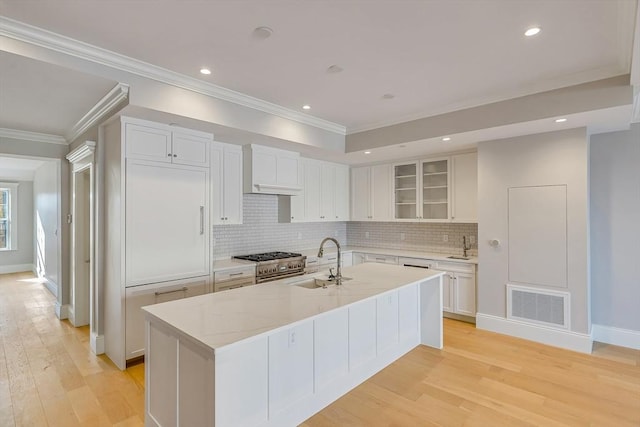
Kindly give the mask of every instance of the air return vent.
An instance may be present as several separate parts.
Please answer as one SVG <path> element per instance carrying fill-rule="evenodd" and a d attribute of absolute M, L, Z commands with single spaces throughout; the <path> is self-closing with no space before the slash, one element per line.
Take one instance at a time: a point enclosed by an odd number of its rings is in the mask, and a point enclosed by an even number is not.
<path fill-rule="evenodd" d="M 539 289 L 512 285 L 507 285 L 507 317 L 511 319 L 557 327 L 569 329 L 570 310 L 569 309 L 569 293 L 565 292 L 553 291 Z"/>

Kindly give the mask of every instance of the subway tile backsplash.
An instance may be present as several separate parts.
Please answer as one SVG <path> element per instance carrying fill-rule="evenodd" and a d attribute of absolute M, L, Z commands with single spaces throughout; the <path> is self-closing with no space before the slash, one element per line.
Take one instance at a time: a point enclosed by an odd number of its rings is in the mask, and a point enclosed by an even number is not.
<path fill-rule="evenodd" d="M 325 222 L 291 224 L 278 222 L 278 196 L 271 195 L 245 194 L 243 199 L 244 207 L 243 225 L 218 225 L 213 227 L 213 258 L 226 258 L 236 255 L 280 250 L 285 251 L 296 251 L 317 248 L 324 237 L 333 236 L 343 245 L 425 251 L 437 253 L 462 255 L 462 236 L 473 236 L 477 242 L 477 224 L 437 223 L 373 222 Z M 474 243 L 469 254 L 477 255 L 477 243 Z M 443 241 L 443 235 L 448 235 L 448 242 Z"/>

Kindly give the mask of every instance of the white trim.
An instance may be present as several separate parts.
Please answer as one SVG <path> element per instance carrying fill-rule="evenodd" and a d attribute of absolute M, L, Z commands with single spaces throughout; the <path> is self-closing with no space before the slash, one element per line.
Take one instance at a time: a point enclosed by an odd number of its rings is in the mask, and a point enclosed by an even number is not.
<path fill-rule="evenodd" d="M 67 160 L 72 163 L 75 163 L 82 160 L 87 157 L 92 155 L 95 151 L 96 145 L 96 141 L 86 141 L 81 145 L 79 146 L 66 156 Z"/>
<path fill-rule="evenodd" d="M 97 355 L 104 354 L 104 344 L 104 335 L 99 335 L 94 332 L 90 332 L 90 346 L 93 352 Z"/>
<path fill-rule="evenodd" d="M 315 117 L 293 110 L 238 92 L 135 59 L 33 26 L 4 17 L 0 17 L 0 35 L 9 38 L 48 49 L 81 59 L 185 89 L 278 116 L 346 136 L 346 127 L 342 125 Z"/>
<path fill-rule="evenodd" d="M 63 320 L 68 318 L 69 314 L 69 305 L 67 304 L 61 305 L 59 301 L 56 301 L 55 308 L 55 313 L 58 319 Z"/>
<path fill-rule="evenodd" d="M 122 83 L 118 83 L 112 90 L 99 101 L 77 122 L 66 136 L 67 141 L 73 141 L 99 122 L 114 108 L 120 103 L 128 97 L 129 91 L 129 85 Z"/>
<path fill-rule="evenodd" d="M 8 265 L 0 266 L 0 274 L 5 274 L 21 272 L 28 272 L 33 271 L 33 264 L 16 264 L 14 265 Z M 5 252 L 6 251 L 2 251 L 1 253 Z"/>
<path fill-rule="evenodd" d="M 508 335 L 533 341 L 548 345 L 562 348 L 588 354 L 592 353 L 592 339 L 590 335 L 539 325 L 521 322 L 519 321 L 491 315 L 476 313 L 476 328 Z"/>
<path fill-rule="evenodd" d="M 618 328 L 596 324 L 592 324 L 592 336 L 594 341 L 640 350 L 640 331 Z"/>
<path fill-rule="evenodd" d="M 0 138 L 8 138 L 36 142 L 49 143 L 61 145 L 68 145 L 67 141 L 64 137 L 56 135 L 32 132 L 25 131 L 5 128 L 0 128 Z"/>
<path fill-rule="evenodd" d="M 56 283 L 49 280 L 45 278 L 43 278 L 45 287 L 50 291 L 53 296 L 57 298 L 58 294 L 58 287 Z"/>

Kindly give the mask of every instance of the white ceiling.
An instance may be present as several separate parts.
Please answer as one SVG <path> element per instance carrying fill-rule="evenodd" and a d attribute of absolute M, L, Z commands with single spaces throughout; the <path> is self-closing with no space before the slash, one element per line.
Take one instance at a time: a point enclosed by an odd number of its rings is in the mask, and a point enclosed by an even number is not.
<path fill-rule="evenodd" d="M 5 16 L 299 111 L 306 102 L 313 107 L 308 113 L 345 126 L 351 132 L 593 80 L 629 73 L 636 0 L 461 0 L 393 1 L 222 0 L 196 1 L 160 0 L 155 1 L 95 0 L 0 0 L 0 8 Z M 31 131 L 64 134 L 93 93 L 104 93 L 106 82 L 100 79 L 94 83 L 69 71 L 50 74 L 53 66 L 38 64 L 36 71 L 20 73 L 29 67 L 7 53 L 0 56 L 3 85 L 0 126 L 6 122 Z M 275 33 L 264 41 L 251 36 L 254 27 L 269 26 Z M 542 32 L 534 38 L 524 38 L 523 31 L 534 24 L 542 27 Z M 199 75 L 200 66 L 210 66 L 214 74 L 207 77 Z M 16 110 L 5 106 L 16 98 L 25 99 Z M 345 69 L 340 73 L 327 73 L 326 68 L 335 64 Z M 386 92 L 396 96 L 390 100 L 381 99 Z M 77 86 L 82 86 L 77 100 L 75 95 Z"/>

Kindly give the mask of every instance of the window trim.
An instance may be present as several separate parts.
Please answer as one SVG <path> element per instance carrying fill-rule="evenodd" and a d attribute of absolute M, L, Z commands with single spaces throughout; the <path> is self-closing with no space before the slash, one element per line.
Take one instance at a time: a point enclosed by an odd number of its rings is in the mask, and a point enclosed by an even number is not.
<path fill-rule="evenodd" d="M 18 240 L 17 236 L 18 230 L 18 189 L 19 183 L 4 182 L 0 182 L 0 189 L 9 190 L 9 201 L 8 234 L 7 232 L 8 240 L 8 246 L 5 248 L 0 248 L 0 252 L 7 251 L 18 251 Z"/>

